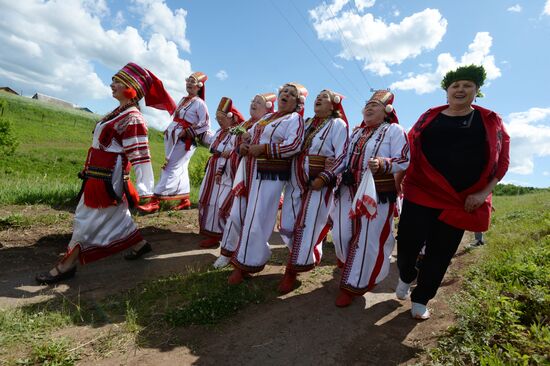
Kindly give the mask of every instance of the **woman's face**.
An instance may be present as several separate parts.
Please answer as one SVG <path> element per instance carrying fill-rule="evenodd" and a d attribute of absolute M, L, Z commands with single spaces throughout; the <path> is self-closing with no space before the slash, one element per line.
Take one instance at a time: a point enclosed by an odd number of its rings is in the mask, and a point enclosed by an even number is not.
<path fill-rule="evenodd" d="M 251 102 L 250 109 L 250 114 L 252 118 L 257 119 L 258 119 L 267 113 L 267 108 L 266 108 L 264 99 L 260 96 L 256 95 L 254 98 Z"/>
<path fill-rule="evenodd" d="M 297 89 L 293 86 L 289 85 L 285 85 L 278 95 L 278 111 L 286 113 L 295 111 L 298 104 L 298 93 Z"/>
<path fill-rule="evenodd" d="M 233 120 L 227 116 L 227 114 L 220 111 L 217 111 L 216 114 L 216 119 L 218 122 L 221 128 L 223 128 L 223 129 L 231 127 Z"/>
<path fill-rule="evenodd" d="M 198 95 L 200 88 L 198 84 L 198 81 L 193 77 L 191 76 L 186 79 L 186 90 L 189 95 L 193 95 L 194 96 Z"/>
<path fill-rule="evenodd" d="M 333 105 L 331 99 L 331 97 L 329 93 L 325 91 L 323 91 L 316 97 L 315 101 L 314 108 L 315 115 L 325 117 L 329 116 L 333 110 Z"/>
<path fill-rule="evenodd" d="M 465 80 L 458 80 L 449 85 L 447 89 L 447 94 L 448 104 L 452 107 L 470 107 L 474 100 L 477 94 L 478 90 L 477 86 L 473 81 Z"/>
<path fill-rule="evenodd" d="M 363 120 L 367 126 L 373 126 L 379 124 L 383 122 L 385 117 L 386 117 L 385 108 L 380 102 L 371 101 L 366 104 L 363 110 Z"/>
<path fill-rule="evenodd" d="M 127 99 L 124 95 L 123 91 L 127 89 L 127 88 L 124 84 L 119 81 L 115 79 L 113 79 L 111 84 L 110 85 L 112 92 L 112 96 L 116 99 L 120 101 L 126 99 Z"/>

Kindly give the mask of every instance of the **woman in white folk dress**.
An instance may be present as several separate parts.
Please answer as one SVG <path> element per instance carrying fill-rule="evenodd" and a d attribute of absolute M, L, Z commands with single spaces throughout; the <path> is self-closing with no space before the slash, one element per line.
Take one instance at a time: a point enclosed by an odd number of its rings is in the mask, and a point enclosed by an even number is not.
<path fill-rule="evenodd" d="M 398 123 L 398 119 L 392 104 L 395 95 L 386 90 L 375 91 L 363 109 L 363 121 L 359 127 L 354 130 L 350 139 L 346 168 L 342 176 L 342 183 L 339 188 L 336 203 L 331 215 L 334 223 L 332 232 L 337 256 L 343 267 L 339 293 L 335 304 L 340 307 L 348 306 L 355 296 L 360 296 L 373 288 L 388 275 L 390 264 L 390 256 L 394 246 L 393 223 L 397 194 L 394 174 L 407 169 L 409 162 L 409 148 L 406 132 Z"/>
<path fill-rule="evenodd" d="M 243 224 L 247 206 L 247 197 L 245 183 L 250 172 L 246 171 L 247 167 L 247 157 L 240 154 L 240 146 L 245 143 L 250 143 L 250 133 L 248 132 L 257 121 L 266 114 L 274 112 L 274 107 L 277 97 L 275 93 L 263 93 L 255 96 L 251 102 L 250 107 L 250 119 L 244 122 L 240 126 L 240 131 L 235 136 L 235 148 L 230 157 L 231 167 L 234 171 L 234 176 L 233 189 L 222 205 L 221 214 L 228 216 L 226 225 L 223 232 L 221 243 L 220 254 L 214 265 L 215 268 L 221 268 L 227 266 L 237 246 L 241 229 Z"/>
<path fill-rule="evenodd" d="M 216 113 L 216 119 L 221 126 L 209 140 L 211 155 L 206 165 L 206 171 L 199 192 L 199 221 L 200 233 L 207 238 L 201 242 L 200 247 L 207 248 L 217 245 L 221 238 L 226 221 L 226 217 L 221 214 L 221 206 L 230 195 L 234 174 L 231 168 L 230 155 L 234 149 L 235 135 L 230 133 L 230 129 L 244 121 L 242 114 L 234 107 L 231 99 L 226 97 L 222 97 L 218 106 Z"/>
<path fill-rule="evenodd" d="M 124 257 L 130 260 L 135 259 L 152 250 L 151 246 L 145 241 L 132 219 L 129 209 L 129 205 L 137 204 L 139 198 L 152 195 L 154 180 L 150 156 L 146 123 L 138 107 L 138 101 L 144 97 L 146 105 L 165 110 L 172 114 L 176 106 L 158 78 L 154 74 L 134 63 L 129 63 L 112 77 L 111 89 L 113 97 L 118 100 L 119 106 L 96 124 L 93 137 L 92 146 L 89 150 L 84 169 L 79 175 L 84 179 L 80 200 L 75 212 L 73 234 L 63 258 L 49 271 L 37 275 L 36 280 L 42 284 L 52 284 L 72 277 L 76 274 L 77 263 L 86 264 L 129 248 L 133 250 Z M 136 177 L 136 189 L 129 180 L 129 171 L 132 166 Z"/>
<path fill-rule="evenodd" d="M 206 144 L 209 136 L 210 121 L 207 106 L 205 102 L 205 83 L 208 78 L 203 72 L 195 72 L 186 79 L 186 88 L 188 95 L 181 99 L 173 116 L 173 120 L 164 132 L 165 162 L 162 168 L 160 179 L 155 187 L 153 196 L 148 203 L 138 206 L 139 211 L 146 213 L 152 213 L 160 210 L 160 201 L 180 201 L 173 209 L 178 210 L 191 208 L 190 195 L 190 185 L 188 167 L 191 159 L 196 149 L 197 140 Z"/>
<path fill-rule="evenodd" d="M 307 93 L 306 88 L 296 83 L 287 83 L 280 90 L 278 96 L 278 111 L 264 116 L 250 130 L 251 140 L 250 144 L 243 144 L 240 148 L 242 154 L 247 156 L 247 168 L 251 173 L 247 178 L 246 186 L 248 191 L 247 199 L 248 203 L 244 220 L 239 236 L 239 241 L 231 262 L 235 268 L 228 279 L 228 284 L 239 284 L 247 274 L 259 272 L 263 269 L 269 258 L 271 253 L 268 241 L 275 224 L 280 196 L 283 189 L 290 177 L 291 163 L 292 157 L 300 152 L 304 135 L 304 122 L 301 114 Z"/>
<path fill-rule="evenodd" d="M 322 90 L 315 100 L 314 108 L 315 116 L 310 119 L 306 120 L 304 144 L 300 153 L 293 159 L 291 179 L 285 190 L 281 219 L 280 233 L 289 248 L 290 252 L 284 276 L 278 287 L 278 291 L 283 294 L 292 291 L 295 285 L 297 274 L 301 272 L 309 271 L 319 264 L 322 254 L 322 242 L 330 228 L 329 219 L 329 214 L 333 204 L 333 193 L 337 177 L 343 170 L 345 166 L 348 141 L 348 129 L 347 120 L 342 105 L 342 96 L 330 90 Z"/>

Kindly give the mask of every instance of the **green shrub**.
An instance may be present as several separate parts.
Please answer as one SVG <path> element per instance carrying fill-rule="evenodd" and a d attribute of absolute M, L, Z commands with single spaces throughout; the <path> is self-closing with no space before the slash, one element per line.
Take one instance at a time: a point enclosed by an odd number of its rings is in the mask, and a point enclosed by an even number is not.
<path fill-rule="evenodd" d="M 19 143 L 16 136 L 14 135 L 12 130 L 12 126 L 9 120 L 0 116 L 0 158 L 6 157 L 10 156 L 14 154 Z"/>

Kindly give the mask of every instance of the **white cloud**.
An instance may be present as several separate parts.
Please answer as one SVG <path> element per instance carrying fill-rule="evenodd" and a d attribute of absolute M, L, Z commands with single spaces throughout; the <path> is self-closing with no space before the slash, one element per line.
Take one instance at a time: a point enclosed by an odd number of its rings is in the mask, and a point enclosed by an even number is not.
<path fill-rule="evenodd" d="M 376 18 L 370 13 L 361 15 L 351 11 L 342 11 L 345 1 L 335 0 L 332 4 L 328 5 L 324 3 L 309 12 L 319 40 L 340 42 L 342 50 L 339 56 L 347 60 L 356 59 L 364 61 L 366 70 L 369 70 L 379 75 L 385 75 L 391 73 L 390 66 L 402 63 L 406 59 L 416 57 L 424 51 L 434 49 L 440 42 L 446 31 L 447 21 L 437 9 L 428 9 L 404 18 L 400 23 L 385 23 L 383 19 Z"/>
<path fill-rule="evenodd" d="M 332 65 L 337 69 L 343 69 L 345 68 L 341 65 L 336 63 L 337 62 L 332 62 Z"/>
<path fill-rule="evenodd" d="M 550 176 L 550 172 L 549 171 L 545 171 L 541 174 L 544 176 Z"/>
<path fill-rule="evenodd" d="M 548 15 L 550 15 L 550 0 L 547 0 L 543 11 L 543 14 Z"/>
<path fill-rule="evenodd" d="M 126 22 L 126 20 L 122 12 L 123 11 L 118 11 L 112 21 L 113 27 L 118 28 L 123 26 Z"/>
<path fill-rule="evenodd" d="M 375 4 L 376 0 L 355 0 L 355 5 L 359 11 L 362 11 L 367 8 L 373 7 Z"/>
<path fill-rule="evenodd" d="M 393 16 L 396 17 L 400 16 L 400 11 L 398 9 L 394 9 L 392 13 Z"/>
<path fill-rule="evenodd" d="M 223 81 L 227 79 L 228 77 L 228 75 L 226 71 L 225 70 L 221 70 L 217 72 L 215 76 L 220 80 Z"/>
<path fill-rule="evenodd" d="M 185 51 L 190 52 L 190 42 L 185 38 L 186 24 L 186 19 L 187 11 L 181 8 L 177 9 L 173 12 L 167 5 L 164 0 L 134 0 L 137 5 L 137 9 L 142 17 L 142 25 L 145 29 L 149 29 L 153 32 L 163 35 L 166 39 L 172 41 L 181 47 Z"/>
<path fill-rule="evenodd" d="M 528 175 L 533 173 L 535 168 L 534 157 L 541 157 L 550 156 L 550 126 L 550 108 L 538 108 L 534 107 L 524 112 L 511 113 L 507 118 L 506 128 L 511 138 L 510 172 L 523 175 Z"/>
<path fill-rule="evenodd" d="M 98 74 L 98 68 L 110 70 L 113 74 L 129 61 L 133 61 L 151 70 L 160 78 L 176 101 L 185 94 L 185 79 L 191 72 L 190 62 L 179 57 L 177 44 L 170 40 L 160 33 L 152 32 L 148 39 L 144 39 L 137 29 L 129 26 L 121 30 L 107 29 L 103 27 L 98 14 L 109 14 L 104 1 L 94 2 L 100 7 L 93 12 L 87 11 L 92 1 L 45 1 L 39 0 L 13 1 L 0 0 L 2 4 L 2 22 L 0 22 L 0 44 L 2 44 L 2 56 L 0 60 L 0 83 L 9 85 L 17 90 L 29 90 L 51 95 L 81 105 L 90 98 L 112 100 L 109 86 L 110 80 L 102 81 Z M 164 119 L 160 120 L 152 113 L 149 121 L 151 125 L 160 128 L 168 123 L 167 115 L 164 111 Z M 144 108 L 144 114 L 149 116 L 151 108 Z"/>
<path fill-rule="evenodd" d="M 512 6 L 508 8 L 507 7 L 507 11 L 512 12 L 521 12 L 522 10 L 522 9 L 521 5 L 517 4 Z"/>
<path fill-rule="evenodd" d="M 327 4 L 324 2 L 320 5 L 313 9 L 309 11 L 310 15 L 315 23 L 324 21 L 328 19 L 336 16 L 349 1 L 350 0 L 334 0 L 332 4 Z"/>
<path fill-rule="evenodd" d="M 440 87 L 440 81 L 446 72 L 459 66 L 473 64 L 483 65 L 487 74 L 487 80 L 493 80 L 501 76 L 500 70 L 495 64 L 495 57 L 489 53 L 492 45 L 492 38 L 488 32 L 478 32 L 473 41 L 468 47 L 468 51 L 464 53 L 458 62 L 450 53 L 443 53 L 437 56 L 437 69 L 433 72 L 421 73 L 393 83 L 389 88 L 404 90 L 413 90 L 418 94 L 431 93 Z"/>

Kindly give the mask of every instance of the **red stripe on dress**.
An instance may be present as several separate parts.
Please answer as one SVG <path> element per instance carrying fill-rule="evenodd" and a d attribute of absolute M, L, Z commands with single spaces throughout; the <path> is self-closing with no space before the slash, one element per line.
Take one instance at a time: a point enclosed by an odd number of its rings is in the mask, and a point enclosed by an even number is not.
<path fill-rule="evenodd" d="M 384 250 L 384 246 L 388 238 L 390 233 L 395 203 L 390 203 L 389 205 L 387 217 L 383 228 L 380 234 L 378 250 L 377 258 L 368 283 L 367 290 L 371 290 L 376 284 L 376 280 L 381 270 L 384 261 L 389 260 L 385 255 Z"/>

